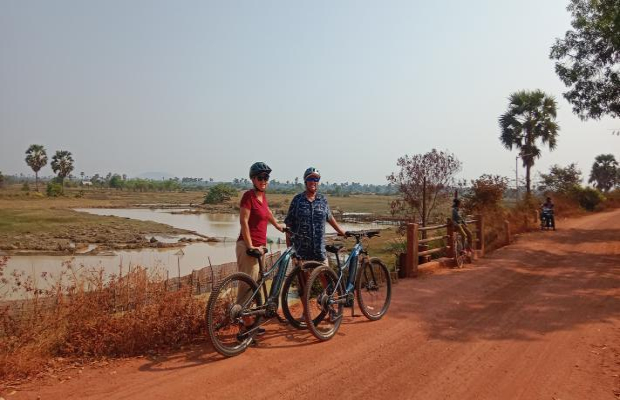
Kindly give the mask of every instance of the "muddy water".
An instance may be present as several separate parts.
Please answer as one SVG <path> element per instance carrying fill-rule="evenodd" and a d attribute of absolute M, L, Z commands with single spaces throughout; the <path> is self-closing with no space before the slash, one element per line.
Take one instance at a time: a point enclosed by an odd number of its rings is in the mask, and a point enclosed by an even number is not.
<path fill-rule="evenodd" d="M 179 228 L 191 230 L 204 235 L 216 237 L 223 241 L 215 243 L 195 243 L 182 247 L 183 256 L 177 255 L 179 248 L 114 251 L 107 255 L 45 256 L 12 256 L 8 264 L 8 271 L 17 269 L 37 277 L 43 272 L 56 272 L 60 270 L 64 261 L 72 260 L 73 265 L 88 268 L 102 268 L 108 273 L 117 273 L 122 269 L 125 273 L 130 266 L 140 265 L 149 268 L 157 268 L 172 276 L 189 274 L 194 269 L 199 269 L 209 265 L 209 260 L 214 265 L 234 261 L 235 257 L 234 245 L 239 233 L 238 214 L 175 214 L 171 213 L 183 210 L 157 209 L 78 209 L 77 211 L 103 215 L 111 215 L 120 217 L 159 222 Z M 283 241 L 284 235 L 269 225 L 268 236 L 275 244 L 270 245 L 273 252 L 284 248 L 284 244 L 278 244 L 278 240 Z M 372 224 L 341 224 L 347 230 L 369 229 L 379 227 Z M 168 238 L 158 237 L 163 241 L 176 241 L 176 237 Z M 334 232 L 329 223 L 326 228 L 328 233 Z"/>

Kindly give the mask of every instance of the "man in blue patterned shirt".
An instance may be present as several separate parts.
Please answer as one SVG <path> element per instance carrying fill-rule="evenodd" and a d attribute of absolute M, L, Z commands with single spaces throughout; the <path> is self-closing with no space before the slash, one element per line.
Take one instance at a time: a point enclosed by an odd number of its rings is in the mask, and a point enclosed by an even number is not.
<path fill-rule="evenodd" d="M 304 172 L 305 191 L 296 195 L 291 202 L 288 212 L 284 222 L 293 232 L 301 236 L 295 236 L 293 241 L 297 254 L 304 260 L 309 260 L 325 262 L 327 258 L 325 247 L 325 222 L 329 222 L 332 227 L 337 231 L 339 235 L 344 236 L 345 233 L 333 216 L 325 196 L 317 192 L 320 179 L 320 173 L 316 168 L 310 167 Z"/>

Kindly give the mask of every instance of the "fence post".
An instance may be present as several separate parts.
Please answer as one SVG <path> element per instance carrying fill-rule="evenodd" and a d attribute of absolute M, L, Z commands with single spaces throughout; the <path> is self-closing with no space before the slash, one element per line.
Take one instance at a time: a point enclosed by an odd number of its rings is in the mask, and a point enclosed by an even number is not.
<path fill-rule="evenodd" d="M 476 249 L 479 253 L 478 255 L 483 258 L 485 250 L 484 225 L 484 219 L 483 215 L 476 215 L 476 236 L 478 243 Z"/>
<path fill-rule="evenodd" d="M 510 224 L 509 221 L 505 220 L 504 222 L 505 234 L 505 239 L 506 245 L 510 244 L 511 240 Z"/>
<path fill-rule="evenodd" d="M 407 248 L 406 267 L 405 265 L 406 273 L 405 277 L 416 277 L 418 273 L 418 223 L 407 223 Z"/>
<path fill-rule="evenodd" d="M 454 258 L 455 254 L 455 250 L 453 247 L 455 233 L 454 235 L 454 229 L 451 218 L 447 218 L 447 230 L 448 242 L 446 248 L 446 254 L 448 258 Z"/>

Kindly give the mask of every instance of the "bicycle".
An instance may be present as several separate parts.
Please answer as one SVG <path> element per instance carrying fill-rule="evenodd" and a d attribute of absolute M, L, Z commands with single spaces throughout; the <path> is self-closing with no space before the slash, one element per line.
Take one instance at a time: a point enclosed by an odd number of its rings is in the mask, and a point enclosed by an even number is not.
<path fill-rule="evenodd" d="M 230 357 L 240 354 L 251 344 L 260 327 L 269 320 L 275 317 L 281 322 L 287 322 L 299 329 L 304 329 L 306 324 L 304 319 L 302 297 L 303 268 L 293 246 L 287 248 L 268 270 L 264 272 L 263 253 L 268 252 L 265 247 L 262 252 L 256 249 L 248 249 L 247 254 L 257 258 L 259 263 L 259 278 L 258 283 L 246 273 L 236 272 L 221 280 L 212 291 L 207 303 L 206 314 L 207 331 L 214 347 L 220 354 Z M 270 275 L 274 275 L 268 292 L 267 285 Z M 292 260 L 293 266 L 289 274 L 286 273 Z M 277 311 L 281 304 L 282 315 Z M 286 230 L 291 236 L 295 234 Z"/>
<path fill-rule="evenodd" d="M 354 237 L 357 241 L 343 265 L 338 254 L 344 245 L 326 245 L 326 250 L 336 255 L 338 274 L 331 268 L 319 262 L 308 261 L 303 265 L 313 269 L 307 283 L 307 289 L 304 293 L 305 301 L 305 320 L 314 322 L 306 325 L 316 338 L 322 341 L 331 339 L 336 333 L 342 321 L 344 307 L 351 307 L 351 315 L 354 316 L 355 302 L 355 297 L 364 316 L 370 320 L 380 320 L 388 310 L 391 299 L 391 279 L 388 269 L 380 259 L 375 257 L 369 258 L 361 242 L 362 238 L 371 238 L 379 235 L 379 231 L 356 231 L 344 233 L 348 237 Z"/>
<path fill-rule="evenodd" d="M 471 262 L 471 257 L 469 257 L 466 251 L 463 246 L 463 239 L 460 233 L 456 232 L 455 231 L 452 246 L 453 251 L 454 249 L 454 259 L 456 268 L 463 268 L 465 261 Z"/>

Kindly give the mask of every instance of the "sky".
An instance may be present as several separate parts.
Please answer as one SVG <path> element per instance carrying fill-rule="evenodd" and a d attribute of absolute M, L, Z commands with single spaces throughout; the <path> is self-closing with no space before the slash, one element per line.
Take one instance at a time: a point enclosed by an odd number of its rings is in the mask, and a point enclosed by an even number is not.
<path fill-rule="evenodd" d="M 516 151 L 505 150 L 499 140 L 498 117 L 507 110 L 508 96 L 514 91 L 540 89 L 557 98 L 560 132 L 556 151 L 544 151 L 532 173 L 546 172 L 550 165 L 576 162 L 587 177 L 596 154 L 613 153 L 620 160 L 620 137 L 610 133 L 620 129 L 620 120 L 581 121 L 561 95 L 565 90 L 548 55 L 553 42 L 570 28 L 569 0 L 365 1 L 65 1 L 0 0 L 0 171 L 6 174 L 33 174 L 24 161 L 26 148 L 33 143 L 45 145 L 50 159 L 55 150 L 70 150 L 75 160 L 74 174 L 117 173 L 133 176 L 156 170 L 174 175 L 228 180 L 246 176 L 253 161 L 264 161 L 273 168 L 272 177 L 283 182 L 301 176 L 308 166 L 317 167 L 327 181 L 384 184 L 400 156 L 424 153 L 434 148 L 452 152 L 464 163 L 459 178 L 472 179 L 488 172 L 514 178 Z M 39 174 L 52 175 L 49 164 Z"/>

